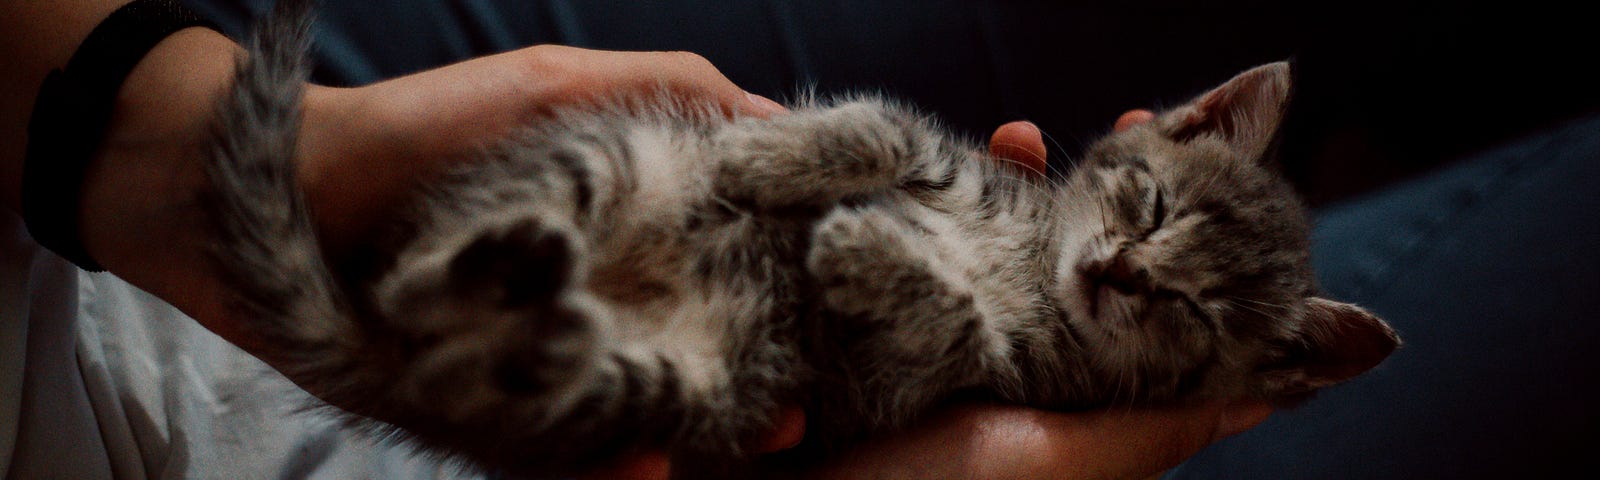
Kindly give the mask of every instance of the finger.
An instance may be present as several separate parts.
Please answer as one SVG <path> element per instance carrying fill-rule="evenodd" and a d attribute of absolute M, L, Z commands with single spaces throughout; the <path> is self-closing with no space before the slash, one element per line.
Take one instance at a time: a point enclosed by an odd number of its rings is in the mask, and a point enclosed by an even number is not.
<path fill-rule="evenodd" d="M 631 78 L 646 79 L 652 78 L 659 84 L 663 84 L 676 93 L 689 97 L 703 97 L 715 101 L 730 113 L 765 118 L 787 111 L 782 105 L 765 97 L 749 93 L 735 85 L 710 60 L 691 52 L 655 52 L 644 54 L 613 52 L 617 55 L 625 55 L 630 57 L 620 61 L 633 62 L 629 69 L 637 73 Z M 647 55 L 647 57 L 635 57 L 635 55 Z"/>
<path fill-rule="evenodd" d="M 689 96 L 703 94 L 736 114 L 766 118 L 787 112 L 788 108 L 766 97 L 745 91 L 728 79 L 711 63 L 698 55 L 690 54 L 694 60 L 682 65 L 677 77 L 665 79 L 679 92 L 687 92 Z"/>
<path fill-rule="evenodd" d="M 1119 132 L 1126 130 L 1134 126 L 1150 122 L 1156 117 L 1150 110 L 1136 109 L 1124 113 L 1117 119 L 1114 125 L 1114 131 Z"/>
<path fill-rule="evenodd" d="M 788 109 L 775 101 L 763 96 L 750 93 L 745 93 L 746 97 L 749 103 L 741 109 L 742 112 L 762 118 L 767 118 L 773 115 L 785 113 Z"/>
<path fill-rule="evenodd" d="M 1033 172 L 1044 174 L 1046 166 L 1046 149 L 1040 129 L 1030 122 L 1016 121 L 1001 126 L 993 134 L 990 141 L 989 150 L 994 157 L 1011 162 Z"/>
<path fill-rule="evenodd" d="M 580 480 L 667 480 L 671 477 L 670 460 L 666 454 L 657 452 L 648 452 L 628 455 L 619 460 L 614 466 L 593 470 L 576 478 Z"/>
<path fill-rule="evenodd" d="M 757 453 L 769 453 L 787 449 L 799 444 L 803 439 L 806 427 L 805 425 L 806 419 L 804 410 L 797 406 L 788 406 L 782 408 L 775 417 L 774 426 L 771 434 L 763 439 L 753 450 Z"/>

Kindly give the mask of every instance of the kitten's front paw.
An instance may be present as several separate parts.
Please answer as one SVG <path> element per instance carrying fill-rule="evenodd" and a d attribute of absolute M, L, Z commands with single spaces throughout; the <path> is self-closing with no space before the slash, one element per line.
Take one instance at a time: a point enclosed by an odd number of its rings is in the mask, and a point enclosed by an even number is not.
<path fill-rule="evenodd" d="M 888 427 L 910 424 L 919 412 L 955 389 L 977 384 L 1006 340 L 989 327 L 978 310 L 972 290 L 941 258 L 929 235 L 921 234 L 928 228 L 911 218 L 897 217 L 885 208 L 873 206 L 859 210 L 839 209 L 828 216 L 816 230 L 807 265 L 818 286 L 824 310 L 819 334 L 847 352 L 834 367 L 849 377 L 865 379 L 852 395 L 857 408 Z M 880 375 L 889 370 L 895 375 Z"/>
<path fill-rule="evenodd" d="M 914 226 L 906 219 L 898 218 L 880 208 L 853 209 L 841 208 L 828 215 L 817 227 L 806 265 L 822 290 L 824 303 L 835 312 L 850 315 L 868 315 L 878 317 L 891 317 L 916 303 L 928 301 L 940 301 L 952 291 L 944 280 L 934 273 L 930 264 L 935 258 L 929 246 L 912 238 Z"/>

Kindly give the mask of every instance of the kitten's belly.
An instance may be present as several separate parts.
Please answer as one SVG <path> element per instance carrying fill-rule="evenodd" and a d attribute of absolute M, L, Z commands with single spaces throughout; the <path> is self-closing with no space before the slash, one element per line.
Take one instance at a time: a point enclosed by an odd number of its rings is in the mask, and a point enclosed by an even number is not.
<path fill-rule="evenodd" d="M 591 235 L 593 264 L 586 286 L 609 304 L 615 322 L 609 327 L 621 353 L 644 365 L 658 365 L 657 375 L 677 375 L 684 397 L 725 397 L 730 393 L 741 348 L 770 337 L 771 318 L 791 302 L 782 302 L 781 285 L 792 283 L 796 239 L 810 230 L 801 222 L 772 222 L 755 218 L 712 198 L 709 150 L 678 132 L 644 127 L 625 135 L 633 167 L 627 186 L 620 181 L 610 187 L 619 194 L 607 231 Z"/>

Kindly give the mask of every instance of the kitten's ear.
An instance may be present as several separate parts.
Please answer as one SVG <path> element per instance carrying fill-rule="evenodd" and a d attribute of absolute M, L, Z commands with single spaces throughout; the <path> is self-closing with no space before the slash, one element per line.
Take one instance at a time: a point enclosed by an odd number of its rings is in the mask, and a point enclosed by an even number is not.
<path fill-rule="evenodd" d="M 1290 69 L 1288 62 L 1278 62 L 1260 66 L 1240 74 L 1218 87 L 1200 96 L 1193 101 L 1165 115 L 1164 126 L 1176 140 L 1186 141 L 1202 135 L 1219 138 L 1246 158 L 1261 158 L 1266 151 L 1283 117 L 1291 86 Z"/>
<path fill-rule="evenodd" d="M 1298 338 L 1290 339 L 1286 357 L 1265 370 L 1268 394 L 1275 398 L 1292 399 L 1350 379 L 1375 367 L 1390 355 L 1400 344 L 1400 339 L 1394 330 L 1382 320 L 1357 306 L 1310 296 L 1307 301 L 1303 327 L 1298 333 Z"/>

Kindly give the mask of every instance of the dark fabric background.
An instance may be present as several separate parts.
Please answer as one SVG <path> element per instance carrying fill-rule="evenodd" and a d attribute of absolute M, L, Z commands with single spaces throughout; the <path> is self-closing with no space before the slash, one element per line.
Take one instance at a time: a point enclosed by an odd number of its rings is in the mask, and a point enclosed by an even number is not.
<path fill-rule="evenodd" d="M 375 0 L 360 2 L 326 2 L 320 32 L 318 81 L 344 85 L 361 84 L 480 55 L 538 43 L 560 43 L 604 49 L 694 51 L 709 58 L 737 83 L 757 93 L 780 99 L 806 87 L 825 92 L 884 91 L 936 112 L 961 131 L 978 137 L 1006 120 L 1033 119 L 1059 145 L 1053 156 L 1061 161 L 1104 132 L 1112 119 L 1126 109 L 1176 104 L 1250 66 L 1293 56 L 1299 61 L 1295 115 L 1284 151 L 1285 170 L 1315 205 L 1424 172 L 1466 152 L 1565 120 L 1600 106 L 1600 75 L 1589 66 L 1600 50 L 1586 14 L 1545 0 L 1492 8 L 1442 1 L 1265 2 L 1128 2 L 1091 6 L 1070 2 L 938 0 L 699 1 L 565 0 Z M 197 8 L 228 25 L 240 25 L 269 1 L 196 0 Z"/>

